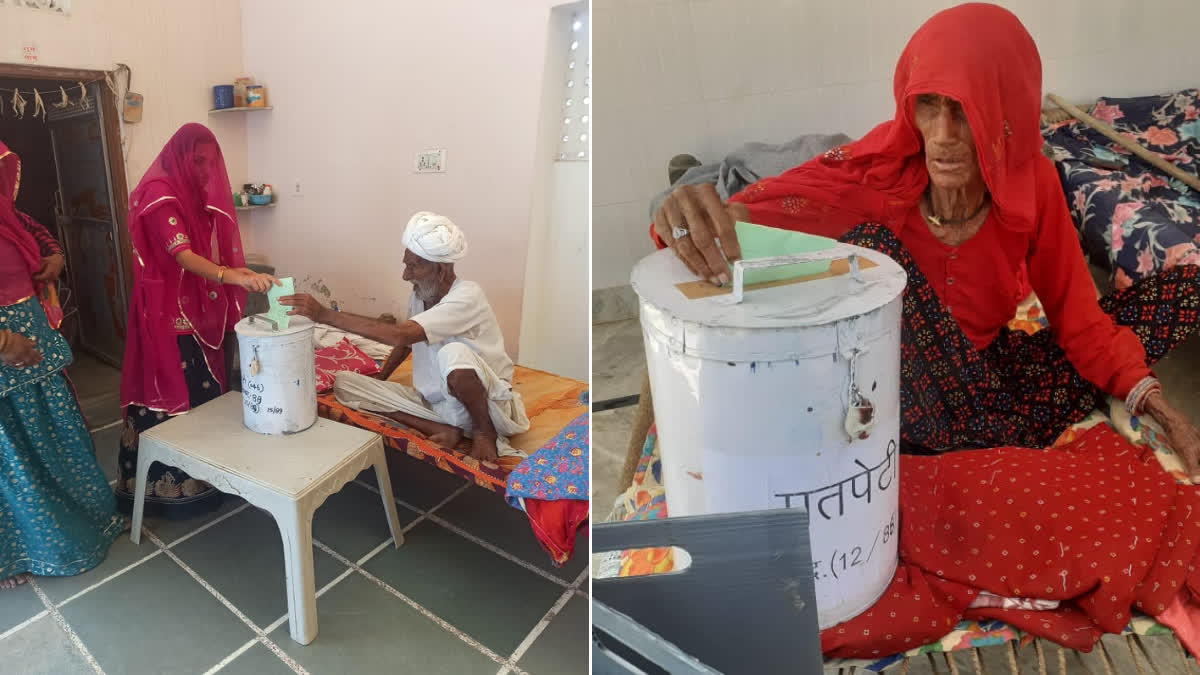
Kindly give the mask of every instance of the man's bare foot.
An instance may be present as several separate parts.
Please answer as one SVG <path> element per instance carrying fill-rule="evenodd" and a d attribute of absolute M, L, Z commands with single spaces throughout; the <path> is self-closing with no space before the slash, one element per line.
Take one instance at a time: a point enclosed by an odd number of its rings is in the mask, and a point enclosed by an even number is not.
<path fill-rule="evenodd" d="M 463 434 L 461 430 L 447 425 L 444 429 L 441 429 L 429 435 L 428 437 L 430 441 L 442 447 L 450 449 L 456 449 L 462 440 Z"/>
<path fill-rule="evenodd" d="M 472 447 L 469 456 L 482 461 L 486 461 L 494 463 L 498 460 L 498 449 L 496 439 L 487 437 L 482 435 L 477 435 L 473 438 Z"/>
<path fill-rule="evenodd" d="M 29 574 L 20 574 L 1 580 L 0 581 L 0 590 L 12 589 L 29 582 Z"/>

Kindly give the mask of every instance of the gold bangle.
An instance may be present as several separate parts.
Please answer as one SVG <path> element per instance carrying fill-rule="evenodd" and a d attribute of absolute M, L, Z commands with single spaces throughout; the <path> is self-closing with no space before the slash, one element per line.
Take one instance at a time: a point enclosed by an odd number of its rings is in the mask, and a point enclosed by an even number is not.
<path fill-rule="evenodd" d="M 218 271 L 217 276 L 217 280 L 218 284 L 223 284 L 223 278 L 225 273 L 228 268 L 225 266 L 221 266 Z"/>

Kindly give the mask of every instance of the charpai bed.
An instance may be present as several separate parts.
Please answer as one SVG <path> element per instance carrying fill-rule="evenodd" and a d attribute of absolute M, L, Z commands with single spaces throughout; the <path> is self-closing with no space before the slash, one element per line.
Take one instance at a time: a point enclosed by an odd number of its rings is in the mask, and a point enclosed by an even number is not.
<path fill-rule="evenodd" d="M 510 439 L 513 446 L 527 453 L 528 457 L 501 457 L 497 463 L 482 462 L 467 455 L 470 441 L 464 440 L 457 449 L 440 446 L 414 431 L 383 417 L 354 410 L 340 404 L 331 392 L 318 395 L 318 413 L 321 417 L 380 433 L 387 447 L 465 478 L 486 489 L 502 493 L 510 505 L 526 512 L 536 537 L 557 565 L 565 563 L 572 554 L 576 530 L 587 521 L 589 508 L 587 483 L 589 451 L 587 385 L 575 380 L 516 365 L 514 372 L 514 388 L 522 395 L 531 424 L 529 431 Z M 333 374 L 340 370 L 370 373 L 379 371 L 370 355 L 370 346 L 345 339 L 318 350 L 318 389 L 332 384 Z M 388 380 L 411 386 L 411 360 L 405 361 Z"/>
<path fill-rule="evenodd" d="M 978 621 L 962 620 L 940 640 L 897 654 L 874 660 L 850 659 L 831 659 L 826 661 L 826 672 L 880 672 L 911 658 L 930 653 L 953 652 L 1008 643 L 1023 647 L 1035 641 L 1035 636 L 999 621 Z M 1100 424 L 1108 424 L 1129 442 L 1151 448 L 1164 469 L 1180 482 L 1186 480 L 1181 463 L 1168 444 L 1161 430 L 1150 420 L 1129 416 L 1122 402 L 1110 399 L 1106 410 L 1098 410 L 1063 433 L 1054 445 L 1064 446 L 1073 442 L 1086 430 Z M 632 485 L 619 497 L 609 520 L 655 519 L 668 517 L 656 432 L 652 428 L 646 439 Z M 598 566 L 596 577 L 649 575 L 672 571 L 675 562 L 671 549 L 658 548 L 627 551 L 605 557 Z M 1031 297 L 1018 308 L 1018 313 L 1009 324 L 1010 328 L 1031 333 L 1043 328 L 1048 324 L 1035 297 Z M 1125 627 L 1124 634 L 1142 636 L 1171 635 L 1171 629 L 1142 614 L 1135 614 Z M 1044 666 L 1045 657 L 1039 644 L 1037 657 Z"/>

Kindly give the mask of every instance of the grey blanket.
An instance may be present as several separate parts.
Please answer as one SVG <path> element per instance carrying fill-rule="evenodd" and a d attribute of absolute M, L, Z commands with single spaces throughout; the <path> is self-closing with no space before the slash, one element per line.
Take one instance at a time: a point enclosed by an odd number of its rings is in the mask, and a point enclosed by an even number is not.
<path fill-rule="evenodd" d="M 829 135 L 812 134 L 798 137 L 783 144 L 772 144 L 753 142 L 744 144 L 725 157 L 721 162 L 706 164 L 689 169 L 675 184 L 655 197 L 651 202 L 649 215 L 652 220 L 658 207 L 676 185 L 713 183 L 722 201 L 762 178 L 775 176 L 833 148 L 851 142 L 849 137 L 841 133 Z"/>

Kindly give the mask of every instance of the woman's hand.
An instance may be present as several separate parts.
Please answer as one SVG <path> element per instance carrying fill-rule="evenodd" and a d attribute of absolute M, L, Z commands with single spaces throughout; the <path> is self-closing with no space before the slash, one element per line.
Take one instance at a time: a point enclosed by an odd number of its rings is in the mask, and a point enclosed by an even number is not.
<path fill-rule="evenodd" d="M 714 184 L 678 186 L 660 205 L 654 216 L 655 233 L 674 251 L 693 273 L 715 284 L 724 284 L 730 281 L 728 264 L 724 261 L 732 262 L 742 257 L 734 226 L 738 220 L 748 220 L 748 209 L 741 203 L 721 203 Z M 716 244 L 719 238 L 721 247 Z"/>
<path fill-rule="evenodd" d="M 1183 415 L 1173 408 L 1159 392 L 1154 392 L 1147 397 L 1143 405 L 1145 411 L 1151 415 L 1163 428 L 1173 449 L 1184 464 L 1184 470 L 1188 475 L 1193 484 L 1200 484 L 1200 431 Z"/>
<path fill-rule="evenodd" d="M 270 275 L 257 273 L 247 268 L 232 268 L 226 270 L 223 277 L 224 283 L 239 286 L 250 292 L 265 293 L 273 286 L 282 285 L 276 278 Z"/>
<path fill-rule="evenodd" d="M 58 280 L 65 266 L 65 257 L 61 254 L 55 254 L 42 258 L 41 267 L 37 273 L 33 276 L 33 280 L 40 283 L 48 283 Z"/>
<path fill-rule="evenodd" d="M 4 347 L 0 355 L 0 361 L 6 366 L 18 368 L 23 368 L 36 365 L 42 361 L 42 354 L 37 350 L 34 342 L 21 334 L 9 332 L 5 335 L 3 341 Z"/>

